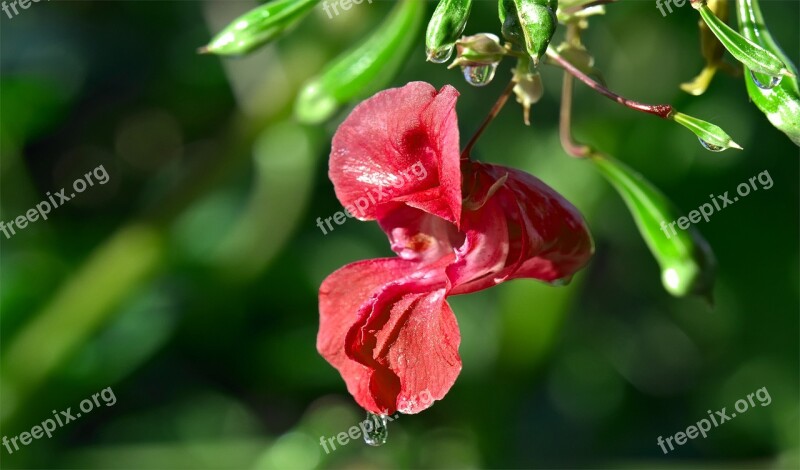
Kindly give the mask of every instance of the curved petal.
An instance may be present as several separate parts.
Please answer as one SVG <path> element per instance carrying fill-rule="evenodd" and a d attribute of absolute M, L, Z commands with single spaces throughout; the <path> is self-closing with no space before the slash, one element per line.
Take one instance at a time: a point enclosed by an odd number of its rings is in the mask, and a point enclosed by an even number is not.
<path fill-rule="evenodd" d="M 465 180 L 470 182 L 470 192 L 467 196 L 463 216 L 463 227 L 467 234 L 465 245 L 457 249 L 458 261 L 448 268 L 448 275 L 453 285 L 450 295 L 476 292 L 513 278 L 532 278 L 551 283 L 565 282 L 588 262 L 593 252 L 593 243 L 586 224 L 577 209 L 551 188 L 533 176 L 517 170 L 501 166 L 473 163 L 465 169 Z M 498 268 L 501 257 L 504 264 Z"/>
<path fill-rule="evenodd" d="M 319 291 L 320 326 L 317 337 L 317 348 L 320 354 L 334 367 L 338 370 L 345 381 L 349 392 L 362 407 L 369 410 L 380 409 L 375 396 L 369 389 L 370 370 L 365 366 L 347 357 L 345 350 L 345 337 L 358 318 L 358 313 L 363 304 L 370 300 L 374 292 L 386 284 L 407 276 L 414 268 L 414 263 L 396 258 L 366 260 L 350 264 L 334 272 L 323 281 Z M 394 403 L 395 392 L 390 394 L 390 403 Z"/>
<path fill-rule="evenodd" d="M 458 93 L 452 86 L 445 86 L 438 92 L 429 84 L 422 82 L 412 82 L 403 87 L 382 91 L 358 105 L 338 129 L 334 136 L 329 163 L 329 176 L 334 185 L 337 198 L 351 213 L 361 220 L 372 220 L 380 217 L 401 202 L 438 216 L 457 225 L 461 211 L 461 177 L 459 167 L 459 138 L 455 108 Z"/>
<path fill-rule="evenodd" d="M 521 211 L 522 222 L 521 232 L 526 233 L 527 244 L 521 254 L 522 264 L 517 269 L 511 270 L 507 273 L 508 278 L 534 278 L 547 282 L 563 282 L 568 280 L 588 263 L 594 251 L 593 240 L 583 217 L 575 207 L 554 190 L 535 177 L 522 171 L 511 169 L 509 173 L 508 188 L 514 192 Z"/>
<path fill-rule="evenodd" d="M 481 203 L 480 209 L 474 210 L 464 209 L 462 220 L 462 229 L 465 234 L 464 243 L 456 250 L 457 260 L 446 269 L 447 276 L 454 287 L 452 294 L 456 294 L 467 291 L 471 291 L 469 283 L 482 278 L 492 278 L 492 282 L 484 286 L 482 282 L 480 289 L 494 284 L 493 280 L 506 265 L 510 249 L 509 232 L 505 214 L 499 197 L 490 197 Z"/>
<path fill-rule="evenodd" d="M 359 321 L 349 331 L 345 340 L 348 356 L 364 365 L 371 371 L 369 386 L 378 407 L 369 410 L 377 413 L 390 414 L 396 411 L 409 414 L 417 413 L 429 407 L 448 392 L 461 370 L 461 362 L 458 352 L 460 335 L 454 314 L 445 300 L 446 284 L 440 269 L 439 276 L 389 284 L 376 295 L 373 303 L 362 308 Z M 393 402 L 388 400 L 393 393 Z"/>

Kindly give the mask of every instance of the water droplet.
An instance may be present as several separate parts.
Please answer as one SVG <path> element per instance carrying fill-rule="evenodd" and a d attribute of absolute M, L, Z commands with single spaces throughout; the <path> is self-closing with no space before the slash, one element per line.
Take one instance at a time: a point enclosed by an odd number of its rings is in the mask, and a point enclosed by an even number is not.
<path fill-rule="evenodd" d="M 448 47 L 442 47 L 437 50 L 433 49 L 427 49 L 427 60 L 433 63 L 439 64 L 447 62 L 450 58 L 452 56 L 453 48 L 452 46 Z"/>
<path fill-rule="evenodd" d="M 762 89 L 767 90 L 771 89 L 778 85 L 782 81 L 782 76 L 771 76 L 768 85 L 759 80 L 754 72 L 750 69 L 750 74 L 752 79 L 756 86 Z"/>
<path fill-rule="evenodd" d="M 488 85 L 494 77 L 498 63 L 494 63 L 488 65 L 468 66 L 462 67 L 465 79 L 470 85 L 478 87 Z"/>
<path fill-rule="evenodd" d="M 699 141 L 704 148 L 710 151 L 715 152 L 721 152 L 725 150 L 726 148 L 724 147 L 715 145 L 708 142 L 707 142 L 701 138 L 698 138 Z"/>
<path fill-rule="evenodd" d="M 554 280 L 548 283 L 552 286 L 557 287 L 562 287 L 566 286 L 570 284 L 572 278 L 570 277 L 564 277 L 566 278 L 562 278 Z"/>
<path fill-rule="evenodd" d="M 380 446 L 386 443 L 388 436 L 387 415 L 378 415 L 367 411 L 367 416 L 365 420 L 366 426 L 364 426 L 370 429 L 364 433 L 364 441 L 371 446 Z"/>

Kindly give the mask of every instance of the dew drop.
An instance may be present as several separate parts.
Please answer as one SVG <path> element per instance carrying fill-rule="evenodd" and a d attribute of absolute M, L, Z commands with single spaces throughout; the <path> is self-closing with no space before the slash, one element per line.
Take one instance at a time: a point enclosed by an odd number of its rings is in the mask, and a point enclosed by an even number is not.
<path fill-rule="evenodd" d="M 710 143 L 706 141 L 701 138 L 698 138 L 699 141 L 704 148 L 712 152 L 721 152 L 725 150 L 725 147 L 715 145 Z"/>
<path fill-rule="evenodd" d="M 387 415 L 378 415 L 367 411 L 365 422 L 369 424 L 365 426 L 370 430 L 364 433 L 364 441 L 371 446 L 380 446 L 386 443 L 388 436 Z"/>
<path fill-rule="evenodd" d="M 465 79 L 470 85 L 478 87 L 484 86 L 490 83 L 494 77 L 497 66 L 497 62 L 492 64 L 475 66 L 466 66 L 462 68 Z"/>
<path fill-rule="evenodd" d="M 751 70 L 749 70 L 752 79 L 756 86 L 762 89 L 767 90 L 771 89 L 778 85 L 782 81 L 782 76 L 771 76 L 768 85 L 759 80 L 754 72 Z"/>
<path fill-rule="evenodd" d="M 433 63 L 439 64 L 447 62 L 450 58 L 452 56 L 453 48 L 452 46 L 448 47 L 443 47 L 438 49 L 427 49 L 427 60 Z"/>

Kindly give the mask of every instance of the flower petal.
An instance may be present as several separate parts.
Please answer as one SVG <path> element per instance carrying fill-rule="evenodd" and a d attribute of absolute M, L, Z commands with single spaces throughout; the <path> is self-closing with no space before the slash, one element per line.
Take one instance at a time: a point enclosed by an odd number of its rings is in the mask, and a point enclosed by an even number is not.
<path fill-rule="evenodd" d="M 350 264 L 334 272 L 323 281 L 319 291 L 320 326 L 317 338 L 317 348 L 320 354 L 333 366 L 338 370 L 345 381 L 349 392 L 362 407 L 369 410 L 376 410 L 387 407 L 376 404 L 376 396 L 369 389 L 370 370 L 365 366 L 347 357 L 345 350 L 345 336 L 358 318 L 358 313 L 362 305 L 370 300 L 373 293 L 384 285 L 406 276 L 414 270 L 414 263 L 397 258 L 366 260 Z M 394 406 L 396 392 L 390 392 L 389 405 Z"/>
<path fill-rule="evenodd" d="M 554 190 L 533 176 L 517 170 L 501 166 L 473 163 L 465 168 L 465 180 L 470 187 L 465 204 L 462 227 L 467 233 L 466 244 L 457 250 L 459 260 L 447 270 L 452 285 L 451 295 L 475 292 L 514 278 L 532 278 L 551 283 L 567 281 L 588 262 L 593 252 L 592 239 L 581 215 L 574 207 Z M 503 266 L 496 267 L 502 258 Z"/>
<path fill-rule="evenodd" d="M 346 348 L 350 357 L 367 366 L 371 371 L 369 387 L 375 397 L 376 409 L 366 408 L 376 413 L 391 414 L 397 411 L 409 414 L 417 413 L 429 407 L 448 392 L 461 370 L 461 362 L 458 352 L 460 335 L 454 314 L 445 300 L 446 285 L 441 268 L 437 277 L 388 284 L 376 297 L 371 307 L 363 308 L 359 320 L 351 329 L 346 338 Z M 385 400 L 389 393 L 394 393 L 394 402 L 390 404 Z"/>
<path fill-rule="evenodd" d="M 329 174 L 339 201 L 354 215 L 361 220 L 374 220 L 397 206 L 394 202 L 402 202 L 457 224 L 461 213 L 461 177 L 459 167 L 459 138 L 455 108 L 458 93 L 452 86 L 445 86 L 438 92 L 429 84 L 422 82 L 412 82 L 403 87 L 382 91 L 358 105 L 338 129 L 334 136 L 329 163 Z"/>
<path fill-rule="evenodd" d="M 456 251 L 457 260 L 446 269 L 447 276 L 454 287 L 454 295 L 463 291 L 470 291 L 469 282 L 484 278 L 494 279 L 501 270 L 505 268 L 509 253 L 509 235 L 508 226 L 500 197 L 489 197 L 478 210 L 469 210 L 465 208 L 462 219 L 462 229 L 466 234 L 464 242 Z M 494 284 L 493 280 L 486 287 Z"/>
<path fill-rule="evenodd" d="M 462 245 L 464 237 L 453 224 L 441 218 L 408 206 L 402 206 L 386 214 L 379 221 L 380 227 L 388 236 L 392 250 L 405 259 L 420 261 L 425 265 L 438 260 L 445 256 L 451 256 L 454 252 L 454 247 Z"/>

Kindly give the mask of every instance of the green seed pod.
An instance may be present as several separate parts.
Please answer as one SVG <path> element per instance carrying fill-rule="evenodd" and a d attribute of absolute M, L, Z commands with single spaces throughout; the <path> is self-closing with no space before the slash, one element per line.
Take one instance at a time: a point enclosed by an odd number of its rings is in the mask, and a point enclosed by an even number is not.
<path fill-rule="evenodd" d="M 727 133 L 718 126 L 713 124 L 684 114 L 679 112 L 674 112 L 668 118 L 680 124 L 695 133 L 703 146 L 708 150 L 715 152 L 720 152 L 730 148 L 741 150 L 742 147 L 735 143 Z"/>
<path fill-rule="evenodd" d="M 800 146 L 800 92 L 798 88 L 797 70 L 775 41 L 764 23 L 762 14 L 757 0 L 738 0 L 737 5 L 737 11 L 741 33 L 748 39 L 758 44 L 778 56 L 787 65 L 794 76 L 781 78 L 780 83 L 775 83 L 774 77 L 760 78 L 754 77 L 746 68 L 745 72 L 745 80 L 749 96 L 762 112 L 766 115 L 773 126 L 785 133 L 796 145 Z"/>
<path fill-rule="evenodd" d="M 300 22 L 320 0 L 276 0 L 255 8 L 236 19 L 228 26 L 215 36 L 207 46 L 200 48 L 199 52 L 223 55 L 238 55 L 245 54 L 277 38 Z"/>
<path fill-rule="evenodd" d="M 391 13 L 366 41 L 336 58 L 318 75 L 305 84 L 295 103 L 295 115 L 299 121 L 308 124 L 317 124 L 330 118 L 340 106 L 358 97 L 368 96 L 386 85 L 395 75 L 404 62 L 414 42 L 421 25 L 424 6 L 421 0 L 400 0 Z"/>
<path fill-rule="evenodd" d="M 539 59 L 546 51 L 555 31 L 557 23 L 556 12 L 558 5 L 557 0 L 499 0 L 499 14 L 502 25 L 502 34 L 505 39 L 523 49 L 532 59 L 534 66 L 538 66 Z"/>
<path fill-rule="evenodd" d="M 709 9 L 704 0 L 692 0 L 692 6 L 699 11 L 702 18 L 722 44 L 737 60 L 753 71 L 769 75 L 773 77 L 792 76 L 792 74 L 780 58 L 757 44 L 740 35 L 721 20 Z"/>
<path fill-rule="evenodd" d="M 471 10 L 472 0 L 440 0 L 428 24 L 426 35 L 426 46 L 427 60 L 436 63 L 443 63 L 450 59 L 456 42 L 463 33 Z"/>
<path fill-rule="evenodd" d="M 618 192 L 628 207 L 644 240 L 660 266 L 662 277 L 662 283 L 667 291 L 674 296 L 681 297 L 691 294 L 698 294 L 710 300 L 715 276 L 715 258 L 709 246 L 691 224 L 684 230 L 675 226 L 678 220 L 688 225 L 689 220 L 681 215 L 671 202 L 656 188 L 639 174 L 621 163 L 606 156 L 593 153 L 591 160 L 602 174 Z"/>

